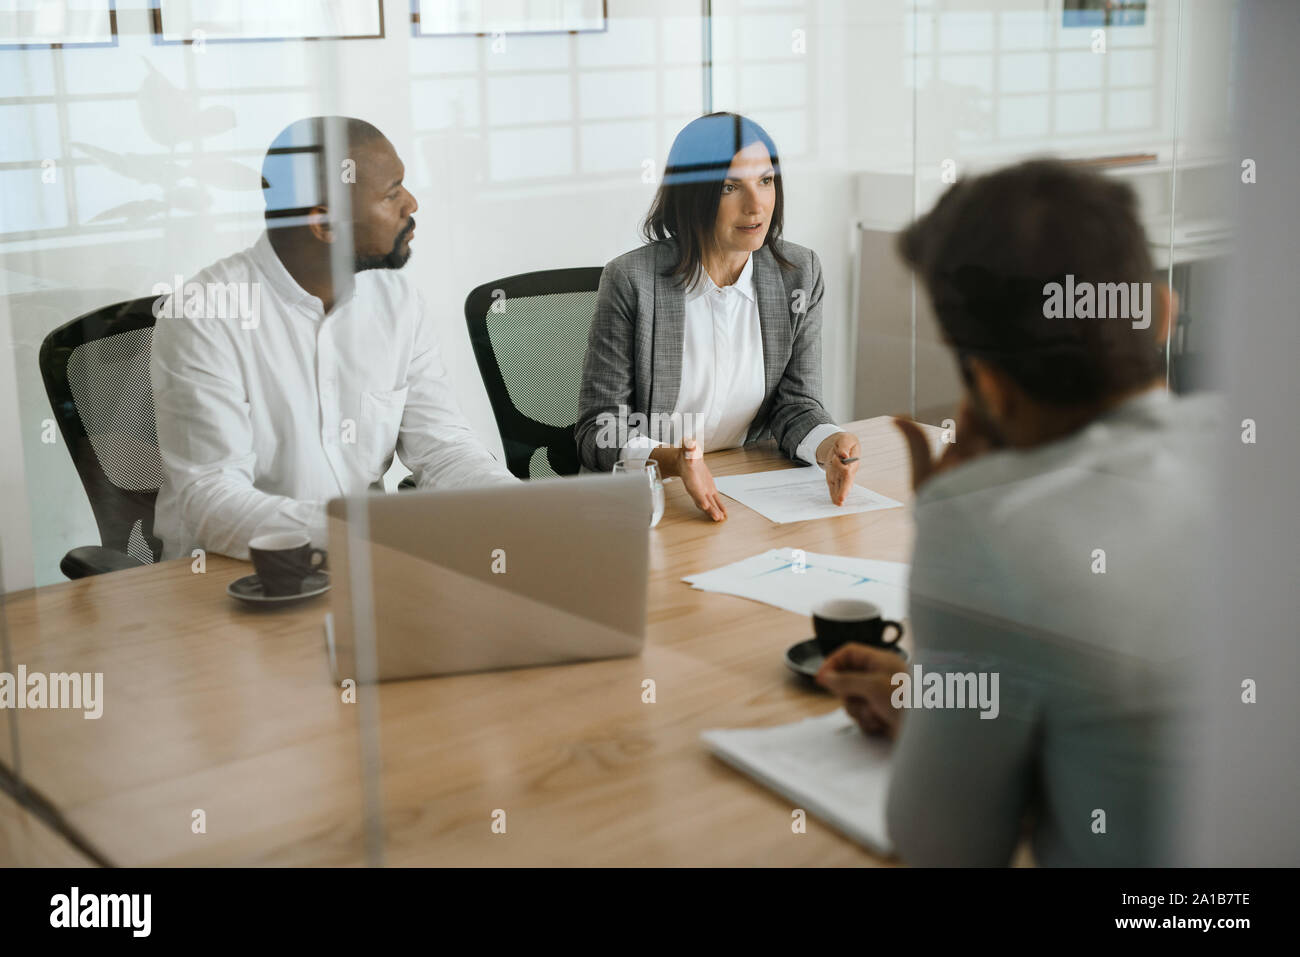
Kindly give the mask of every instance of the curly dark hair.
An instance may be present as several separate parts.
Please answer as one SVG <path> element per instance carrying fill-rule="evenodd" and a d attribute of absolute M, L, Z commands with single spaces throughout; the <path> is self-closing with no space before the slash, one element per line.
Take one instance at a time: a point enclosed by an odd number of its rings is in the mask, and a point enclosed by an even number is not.
<path fill-rule="evenodd" d="M 941 329 L 955 350 L 965 376 L 967 357 L 979 357 L 999 367 L 1032 398 L 1057 406 L 1086 404 L 1148 384 L 1163 371 L 1163 354 L 1155 322 L 1142 329 L 1123 319 L 1045 318 L 1046 285 L 1073 276 L 1072 283 L 1152 283 L 1155 270 L 1130 185 L 1091 170 L 1055 160 L 1033 160 L 956 183 L 897 239 L 899 255 L 915 270 L 929 294 Z"/>

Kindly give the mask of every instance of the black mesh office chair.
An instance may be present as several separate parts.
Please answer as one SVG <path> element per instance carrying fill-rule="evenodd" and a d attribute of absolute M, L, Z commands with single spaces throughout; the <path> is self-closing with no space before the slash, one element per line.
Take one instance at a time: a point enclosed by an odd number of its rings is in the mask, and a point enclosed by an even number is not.
<path fill-rule="evenodd" d="M 508 469 L 519 478 L 576 474 L 580 467 L 574 433 L 589 328 L 594 317 L 601 266 L 524 273 L 481 285 L 468 295 L 465 306 L 469 335 L 502 438 Z"/>
<path fill-rule="evenodd" d="M 154 321 L 152 306 L 156 297 L 147 297 L 105 307 L 75 319 L 48 334 L 39 352 L 39 365 L 53 412 L 88 496 L 101 535 L 102 545 L 73 548 L 61 561 L 62 572 L 72 579 L 158 562 L 163 544 L 153 533 L 155 501 L 163 476 L 155 427 L 153 398 L 148 365 Z"/>

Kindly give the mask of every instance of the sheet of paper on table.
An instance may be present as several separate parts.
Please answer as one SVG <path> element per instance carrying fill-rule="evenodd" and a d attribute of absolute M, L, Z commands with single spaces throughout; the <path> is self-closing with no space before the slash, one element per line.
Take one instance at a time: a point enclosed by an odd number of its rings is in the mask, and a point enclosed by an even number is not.
<path fill-rule="evenodd" d="M 852 487 L 844 504 L 838 507 L 830 502 L 824 471 L 817 466 L 717 477 L 715 483 L 719 491 L 752 509 L 775 523 L 786 523 L 833 517 L 890 508 L 903 507 L 901 503 L 856 484 Z"/>
<path fill-rule="evenodd" d="M 682 579 L 697 589 L 733 595 L 758 601 L 804 615 L 811 615 L 813 606 L 828 598 L 862 598 L 880 606 L 884 618 L 899 620 L 906 616 L 909 564 L 801 551 L 782 547 L 719 568 L 687 576 Z"/>
<path fill-rule="evenodd" d="M 893 851 L 886 827 L 886 800 L 891 773 L 889 741 L 866 736 L 842 708 L 821 716 L 771 728 L 704 731 L 700 738 L 716 756 L 869 849 L 886 855 Z"/>

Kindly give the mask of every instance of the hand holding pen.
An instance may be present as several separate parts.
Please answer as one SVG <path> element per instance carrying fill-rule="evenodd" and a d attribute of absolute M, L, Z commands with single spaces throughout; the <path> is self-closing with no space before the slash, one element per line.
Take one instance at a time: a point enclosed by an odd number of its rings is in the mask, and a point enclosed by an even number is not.
<path fill-rule="evenodd" d="M 819 464 L 824 468 L 831 502 L 837 506 L 843 505 L 853 484 L 859 466 L 860 452 L 860 443 L 856 436 L 847 432 L 839 432 L 825 438 L 817 449 L 816 458 Z"/>

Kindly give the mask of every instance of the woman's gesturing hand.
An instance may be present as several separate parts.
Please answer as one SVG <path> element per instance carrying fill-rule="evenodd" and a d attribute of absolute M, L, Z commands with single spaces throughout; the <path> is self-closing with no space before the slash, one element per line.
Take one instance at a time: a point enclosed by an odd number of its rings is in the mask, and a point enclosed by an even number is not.
<path fill-rule="evenodd" d="M 659 463 L 665 477 L 680 477 L 688 493 L 698 508 L 716 522 L 723 522 L 727 516 L 721 495 L 717 490 L 713 477 L 704 462 L 703 454 L 695 439 L 686 439 L 681 447 L 659 447 L 651 454 Z"/>
<path fill-rule="evenodd" d="M 860 464 L 859 460 L 861 452 L 859 441 L 857 437 L 847 432 L 839 432 L 825 438 L 817 449 L 816 458 L 824 469 L 831 502 L 837 506 L 843 505 L 852 486 Z"/>

